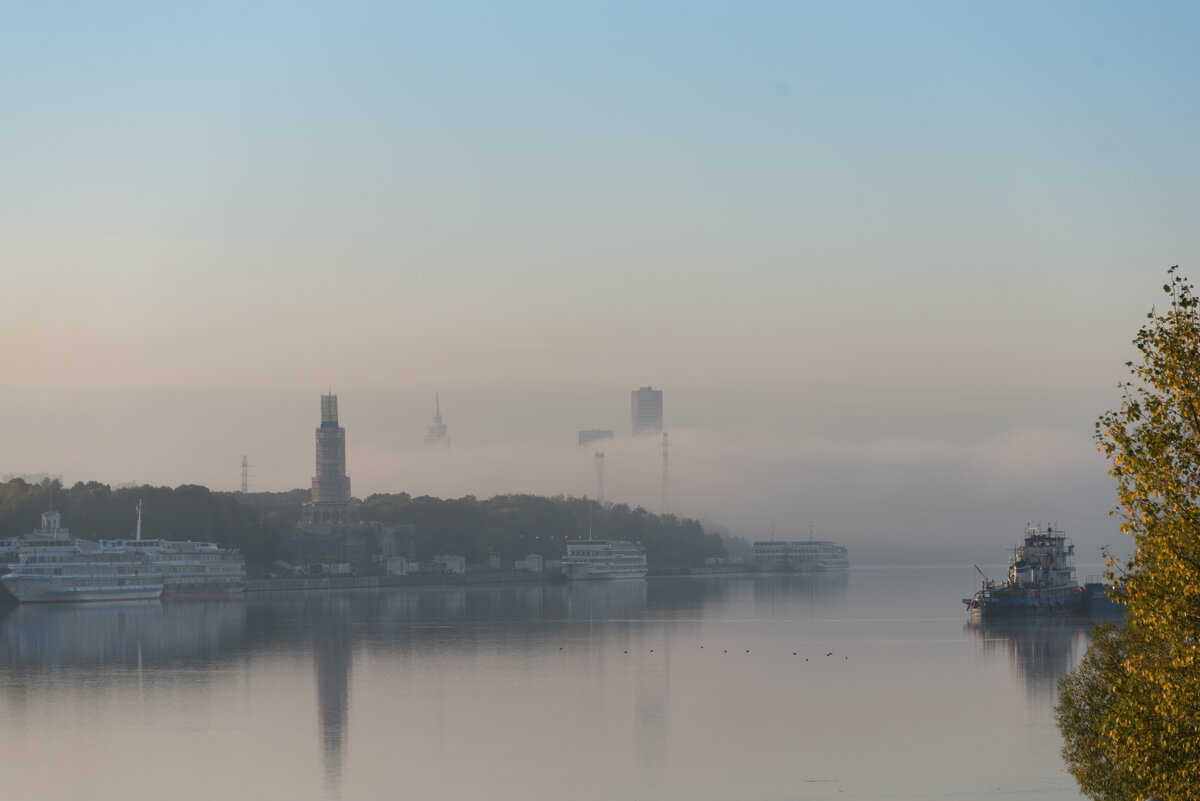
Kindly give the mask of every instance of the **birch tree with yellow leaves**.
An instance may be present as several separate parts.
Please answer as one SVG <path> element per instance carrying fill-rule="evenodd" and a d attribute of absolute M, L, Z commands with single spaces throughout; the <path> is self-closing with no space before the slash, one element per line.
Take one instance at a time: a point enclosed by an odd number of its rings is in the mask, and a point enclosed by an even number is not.
<path fill-rule="evenodd" d="M 1128 560 L 1109 555 L 1108 567 L 1115 598 L 1126 606 L 1126 625 L 1095 640 L 1079 669 L 1061 683 L 1057 718 L 1065 742 L 1064 757 L 1084 792 L 1097 799 L 1158 797 L 1164 801 L 1200 801 L 1200 303 L 1194 288 L 1171 267 L 1164 290 L 1170 298 L 1166 311 L 1152 310 L 1134 340 L 1139 359 L 1127 363 L 1131 378 L 1121 385 L 1125 397 L 1120 407 L 1099 417 L 1095 437 L 1116 481 L 1122 532 L 1133 537 L 1134 555 Z"/>

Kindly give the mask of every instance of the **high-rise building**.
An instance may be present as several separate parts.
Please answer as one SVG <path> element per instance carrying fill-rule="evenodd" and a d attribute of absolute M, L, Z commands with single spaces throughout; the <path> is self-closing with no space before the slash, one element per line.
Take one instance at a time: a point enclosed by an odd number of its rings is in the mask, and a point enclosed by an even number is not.
<path fill-rule="evenodd" d="M 315 462 L 317 471 L 312 480 L 312 500 L 304 505 L 301 521 L 301 525 L 355 524 L 359 522 L 359 509 L 351 500 L 350 479 L 346 472 L 345 430 L 339 425 L 337 395 L 329 394 L 321 396 L 321 422 L 316 431 Z"/>
<path fill-rule="evenodd" d="M 633 435 L 661 432 L 663 427 L 663 416 L 662 391 L 648 386 L 631 391 L 631 425 Z"/>

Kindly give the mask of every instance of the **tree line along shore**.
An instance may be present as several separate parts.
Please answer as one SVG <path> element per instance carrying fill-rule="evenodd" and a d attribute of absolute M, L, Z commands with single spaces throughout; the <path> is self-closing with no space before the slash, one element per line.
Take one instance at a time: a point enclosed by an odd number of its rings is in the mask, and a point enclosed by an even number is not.
<path fill-rule="evenodd" d="M 371 495 L 359 503 L 362 521 L 414 526 L 414 557 L 424 560 L 445 552 L 463 555 L 469 563 L 483 563 L 496 552 L 505 560 L 522 559 L 535 552 L 550 560 L 561 556 L 568 540 L 589 537 L 642 542 L 652 566 L 681 567 L 704 564 L 705 559 L 727 557 L 731 544 L 735 549 L 746 544 L 705 530 L 700 521 L 669 515 L 660 515 L 623 504 L 601 504 L 587 498 L 502 495 L 480 500 L 472 496 L 450 499 L 396 493 Z M 0 484 L 0 538 L 27 533 L 37 527 L 42 512 L 55 508 L 73 536 L 89 539 L 129 539 L 135 535 L 138 501 L 144 505 L 143 536 L 214 542 L 224 547 L 241 548 L 251 577 L 269 574 L 275 561 L 285 556 L 284 542 L 294 534 L 308 490 L 250 493 L 216 492 L 200 485 L 182 485 L 176 488 L 147 486 L 114 488 L 98 482 L 78 482 L 69 487 L 51 478 L 32 484 L 18 478 Z"/>

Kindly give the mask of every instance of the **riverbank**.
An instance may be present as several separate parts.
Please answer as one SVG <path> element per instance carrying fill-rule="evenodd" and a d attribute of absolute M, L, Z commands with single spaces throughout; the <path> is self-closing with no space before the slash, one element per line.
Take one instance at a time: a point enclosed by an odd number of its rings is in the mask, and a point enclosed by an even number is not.
<path fill-rule="evenodd" d="M 559 583 L 564 580 L 561 574 L 555 573 L 524 571 L 491 571 L 465 574 L 431 574 L 364 576 L 322 576 L 269 579 L 254 579 L 246 581 L 246 592 L 271 592 L 330 589 L 368 589 L 372 588 L 468 586 Z"/>

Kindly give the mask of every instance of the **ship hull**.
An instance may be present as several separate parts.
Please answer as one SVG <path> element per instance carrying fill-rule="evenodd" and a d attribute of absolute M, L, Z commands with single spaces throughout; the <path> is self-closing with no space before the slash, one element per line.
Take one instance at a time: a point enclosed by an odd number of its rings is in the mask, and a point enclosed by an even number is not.
<path fill-rule="evenodd" d="M 1077 586 L 1050 589 L 1006 591 L 1002 588 L 996 588 L 990 593 L 981 592 L 967 602 L 970 615 L 975 618 L 988 617 L 1022 617 L 1056 615 L 1067 615 L 1079 613 L 1083 606 L 1083 590 Z"/>
<path fill-rule="evenodd" d="M 595 580 L 599 581 L 608 580 L 633 579 L 644 578 L 649 570 L 645 568 L 621 571 L 616 570 L 594 569 L 586 568 L 564 568 L 563 575 L 569 580 Z"/>
<path fill-rule="evenodd" d="M 796 565 L 796 566 L 772 564 L 765 565 L 758 567 L 758 572 L 767 573 L 792 574 L 813 574 L 836 573 L 846 573 L 849 569 L 848 563 L 821 564 L 810 564 Z"/>
<path fill-rule="evenodd" d="M 157 600 L 162 596 L 162 585 L 157 583 L 134 585 L 105 585 L 83 586 L 40 578 L 8 575 L 0 578 L 6 590 L 21 604 L 77 603 L 109 601 L 134 601 Z"/>
<path fill-rule="evenodd" d="M 245 588 L 244 584 L 233 586 L 223 585 L 176 587 L 164 586 L 162 597 L 166 598 L 197 597 L 224 597 L 237 596 L 244 592 Z"/>

